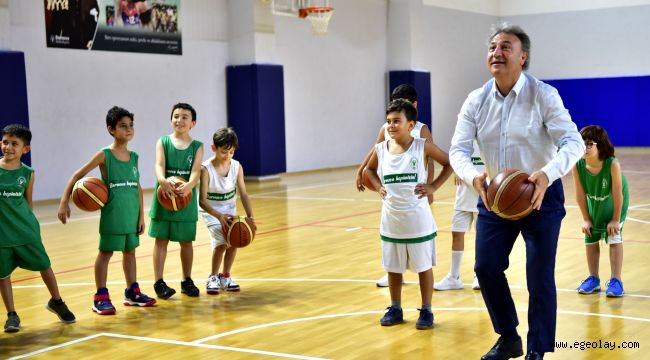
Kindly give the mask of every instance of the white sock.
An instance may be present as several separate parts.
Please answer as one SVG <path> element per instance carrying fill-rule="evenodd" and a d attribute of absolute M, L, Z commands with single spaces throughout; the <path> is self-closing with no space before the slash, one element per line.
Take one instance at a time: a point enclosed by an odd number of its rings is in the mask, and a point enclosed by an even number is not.
<path fill-rule="evenodd" d="M 452 251 L 451 267 L 450 272 L 452 276 L 456 279 L 458 279 L 460 275 L 460 267 L 462 258 L 464 251 Z"/>

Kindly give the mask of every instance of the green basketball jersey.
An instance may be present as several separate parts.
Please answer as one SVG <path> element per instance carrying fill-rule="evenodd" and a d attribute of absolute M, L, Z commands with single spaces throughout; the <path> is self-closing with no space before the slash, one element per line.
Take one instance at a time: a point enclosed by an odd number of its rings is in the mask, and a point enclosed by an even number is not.
<path fill-rule="evenodd" d="M 195 140 L 185 149 L 181 150 L 176 148 L 173 144 L 169 135 L 161 137 L 161 141 L 165 156 L 165 163 L 166 177 L 179 176 L 189 181 L 189 179 L 197 151 L 202 146 L 201 142 Z M 168 210 L 161 206 L 155 196 L 149 214 L 152 219 L 168 221 L 172 221 L 189 222 L 198 220 L 198 211 L 197 190 L 195 186 L 192 191 L 192 199 L 188 206 L 181 210 L 176 212 Z M 155 189 L 157 192 L 158 183 L 156 183 Z"/>
<path fill-rule="evenodd" d="M 99 233 L 108 235 L 137 234 L 137 230 L 139 213 L 139 198 L 138 185 L 139 181 L 138 160 L 138 154 L 130 150 L 130 159 L 127 161 L 121 161 L 116 158 L 108 147 L 102 149 L 105 156 L 105 174 L 102 174 L 103 180 L 109 190 L 109 197 L 107 203 L 101 210 Z"/>
<path fill-rule="evenodd" d="M 25 193 L 28 187 L 33 171 L 33 169 L 22 163 L 18 169 L 10 170 L 0 169 L 0 247 L 12 247 L 41 242 L 40 226 L 25 197 Z"/>
<path fill-rule="evenodd" d="M 607 225 L 612 218 L 613 214 L 612 184 L 611 173 L 611 165 L 615 157 L 610 157 L 604 161 L 603 166 L 598 174 L 592 174 L 587 170 L 585 159 L 580 159 L 576 165 L 581 183 L 586 195 L 589 215 L 593 224 L 592 233 L 597 232 L 606 233 L 607 229 Z M 623 199 L 620 222 L 624 222 L 626 216 L 629 200 L 628 184 L 625 176 L 622 174 L 622 185 Z"/>

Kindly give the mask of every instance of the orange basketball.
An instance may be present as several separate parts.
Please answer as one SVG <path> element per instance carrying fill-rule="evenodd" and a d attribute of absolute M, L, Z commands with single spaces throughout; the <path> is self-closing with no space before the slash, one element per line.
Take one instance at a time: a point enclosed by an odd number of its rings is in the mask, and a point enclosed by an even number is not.
<path fill-rule="evenodd" d="M 162 193 L 162 188 L 158 186 L 157 193 L 157 199 L 160 204 L 166 209 L 170 211 L 179 211 L 185 208 L 191 202 L 192 198 L 192 191 L 185 197 L 176 196 L 165 198 Z M 183 178 L 176 176 L 168 178 L 173 184 L 176 189 L 180 184 L 188 182 Z"/>
<path fill-rule="evenodd" d="M 242 216 L 234 216 L 229 226 L 224 226 L 222 229 L 223 234 L 227 245 L 237 248 L 246 247 L 253 241 L 255 233 L 255 227 L 252 219 Z"/>
<path fill-rule="evenodd" d="M 372 183 L 370 181 L 367 174 L 369 170 L 365 167 L 362 173 L 362 185 L 368 189 L 372 191 L 378 191 L 378 189 L 374 187 Z"/>
<path fill-rule="evenodd" d="M 94 177 L 86 177 L 77 181 L 74 186 L 72 192 L 72 198 L 75 205 L 80 209 L 84 211 L 95 211 L 101 209 L 108 200 L 109 195 L 107 186 L 103 182 L 101 179 Z"/>
<path fill-rule="evenodd" d="M 532 208 L 531 199 L 536 186 L 528 180 L 529 175 L 522 171 L 514 169 L 506 169 L 498 174 L 490 183 L 487 194 L 488 205 L 495 214 L 505 219 L 516 220 L 522 219 L 532 212 Z"/>

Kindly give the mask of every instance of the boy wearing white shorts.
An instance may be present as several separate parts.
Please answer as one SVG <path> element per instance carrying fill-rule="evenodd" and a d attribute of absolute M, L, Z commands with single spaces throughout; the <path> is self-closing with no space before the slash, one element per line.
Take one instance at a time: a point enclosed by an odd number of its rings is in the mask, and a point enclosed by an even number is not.
<path fill-rule="evenodd" d="M 214 152 L 214 156 L 202 163 L 199 202 L 201 215 L 209 231 L 213 249 L 211 273 L 208 278 L 206 288 L 207 294 L 217 294 L 221 291 L 240 291 L 240 287 L 230 275 L 231 270 L 236 256 L 237 248 L 229 247 L 224 238 L 222 228 L 231 222 L 233 216 L 237 214 L 237 189 L 248 218 L 253 219 L 252 207 L 246 191 L 243 168 L 239 162 L 232 158 L 238 146 L 238 137 L 232 128 L 222 128 L 213 134 L 213 143 L 211 147 Z M 223 271 L 219 272 L 222 261 L 223 263 Z"/>
<path fill-rule="evenodd" d="M 429 329 L 433 327 L 433 315 L 431 311 L 431 300 L 433 280 L 432 267 L 435 263 L 435 240 L 437 228 L 426 197 L 434 193 L 451 174 L 448 155 L 434 144 L 423 139 L 416 139 L 410 133 L 416 123 L 417 111 L 411 102 L 403 99 L 392 100 L 386 112 L 387 116 L 387 129 L 391 138 L 376 145 L 367 166 L 369 179 L 382 197 L 383 201 L 380 229 L 380 235 L 382 242 L 382 263 L 388 274 L 388 280 L 391 299 L 391 305 L 380 321 L 381 326 L 392 326 L 403 322 L 403 312 L 401 306 L 401 293 L 403 274 L 407 269 L 418 273 L 422 303 L 419 317 L 416 323 L 416 329 Z M 427 176 L 426 165 L 430 158 L 436 161 L 444 167 L 437 178 L 430 183 L 426 183 Z"/>
<path fill-rule="evenodd" d="M 477 191 L 471 186 L 466 184 L 457 176 L 455 176 L 455 184 L 457 187 L 454 209 L 454 213 L 452 219 L 452 240 L 451 263 L 450 271 L 441 281 L 434 283 L 434 289 L 441 291 L 463 289 L 463 283 L 460 277 L 460 270 L 461 262 L 464 251 L 464 241 L 465 233 L 471 230 L 478 214 L 477 204 L 479 195 Z M 474 152 L 472 156 L 472 162 L 479 171 L 484 171 L 484 165 L 477 145 L 474 141 Z M 477 278 L 474 274 L 472 288 L 476 290 L 481 289 Z"/>

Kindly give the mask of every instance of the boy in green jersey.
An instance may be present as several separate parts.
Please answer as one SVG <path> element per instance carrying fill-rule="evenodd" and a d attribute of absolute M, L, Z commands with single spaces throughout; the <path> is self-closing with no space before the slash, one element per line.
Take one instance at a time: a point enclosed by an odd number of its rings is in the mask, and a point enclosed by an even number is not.
<path fill-rule="evenodd" d="M 128 149 L 127 145 L 134 135 L 134 115 L 125 109 L 115 106 L 108 111 L 106 118 L 107 130 L 114 139 L 113 143 L 97 152 L 91 159 L 71 176 L 62 195 L 58 212 L 58 218 L 64 225 L 70 216 L 69 200 L 75 183 L 99 166 L 102 178 L 109 190 L 109 197 L 101 212 L 99 231 L 100 235 L 99 250 L 95 263 L 95 280 L 97 291 L 94 296 L 92 310 L 101 315 L 115 314 L 116 310 L 112 303 L 106 286 L 108 266 L 114 251 L 121 251 L 123 255 L 123 267 L 127 287 L 124 293 L 123 305 L 147 307 L 154 305 L 156 301 L 142 293 L 137 282 L 135 249 L 139 246 L 139 235 L 144 232 L 143 195 L 139 182 L 138 154 Z"/>
<path fill-rule="evenodd" d="M 18 267 L 33 271 L 40 271 L 41 276 L 51 295 L 47 305 L 48 310 L 55 313 L 63 323 L 74 323 L 76 319 L 61 298 L 49 258 L 42 243 L 39 223 L 32 211 L 33 207 L 32 197 L 34 181 L 34 173 L 32 169 L 21 162 L 22 155 L 30 152 L 31 131 L 24 126 L 19 124 L 5 126 L 2 132 L 0 167 L 0 231 L 0 292 L 8 313 L 8 318 L 4 326 L 4 332 L 17 332 L 20 328 L 20 320 L 15 310 L 14 306 L 10 275 Z"/>
<path fill-rule="evenodd" d="M 164 197 L 180 196 L 185 197 L 192 193 L 192 200 L 186 207 L 178 211 L 170 211 L 162 207 L 155 196 L 149 213 L 151 220 L 148 234 L 156 240 L 153 254 L 155 278 L 154 288 L 158 297 L 164 299 L 171 297 L 176 291 L 165 283 L 163 276 L 168 244 L 170 240 L 179 243 L 183 277 L 181 284 L 181 292 L 192 297 L 199 296 L 199 290 L 195 285 L 191 277 L 193 257 L 193 242 L 196 236 L 196 223 L 198 219 L 198 206 L 195 185 L 200 181 L 201 166 L 204 150 L 202 143 L 192 139 L 189 133 L 196 123 L 196 112 L 191 105 L 184 103 L 178 103 L 173 106 L 171 116 L 172 134 L 161 137 L 156 144 L 156 154 L 155 173 L 157 181 L 155 194 L 160 186 Z M 174 183 L 168 179 L 174 176 L 183 177 L 187 182 L 175 187 Z"/>

